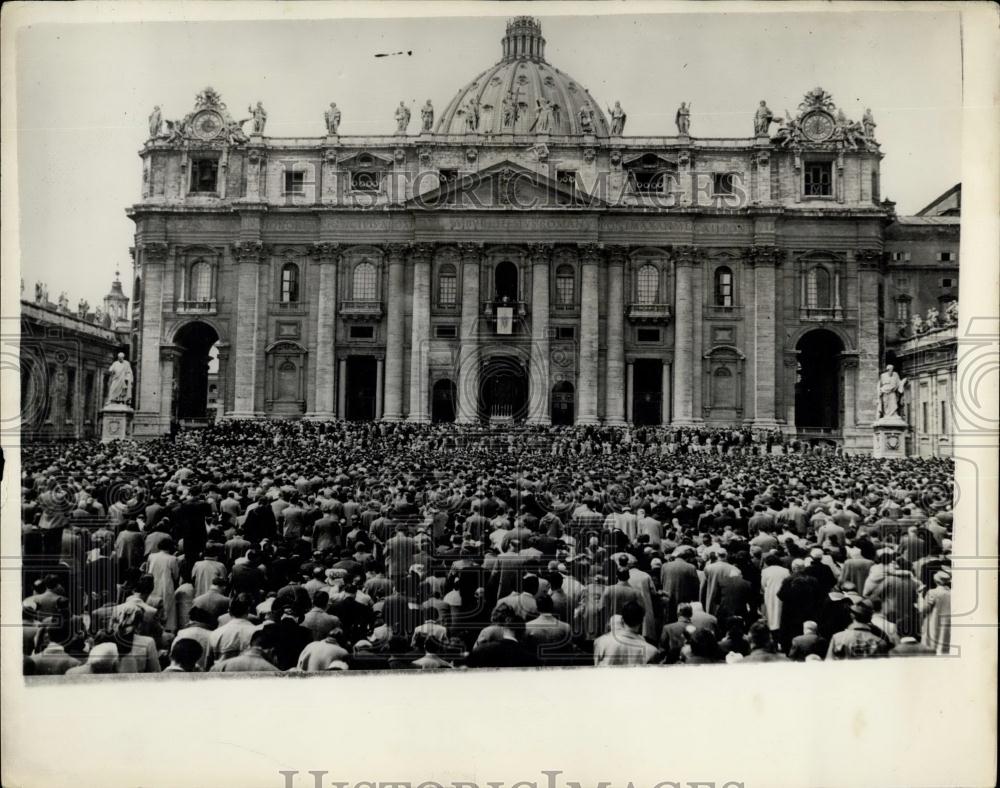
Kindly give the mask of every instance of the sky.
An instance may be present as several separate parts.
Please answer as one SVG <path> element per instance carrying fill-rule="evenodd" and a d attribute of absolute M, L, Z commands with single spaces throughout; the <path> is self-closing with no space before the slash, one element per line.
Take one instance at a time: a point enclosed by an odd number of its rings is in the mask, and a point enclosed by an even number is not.
<path fill-rule="evenodd" d="M 208 84 L 216 88 L 236 118 L 247 117 L 244 108 L 260 99 L 268 111 L 268 136 L 322 136 L 322 112 L 334 100 L 343 112 L 340 135 L 392 133 L 394 109 L 401 99 L 417 109 L 429 97 L 440 113 L 457 90 L 500 59 L 505 16 L 439 18 L 86 24 L 36 24 L 21 31 L 17 40 L 17 124 L 21 260 L 26 297 L 32 297 L 35 281 L 47 282 L 50 298 L 65 290 L 74 306 L 80 297 L 98 305 L 118 268 L 128 294 L 133 225 L 124 212 L 141 194 L 141 165 L 138 152 L 147 137 L 147 117 L 156 103 L 168 119 L 181 118 L 193 108 L 195 95 Z M 604 108 L 618 99 L 628 114 L 626 135 L 674 135 L 673 112 L 681 101 L 692 102 L 691 135 L 710 137 L 752 136 L 752 113 L 763 98 L 777 115 L 795 111 L 805 92 L 822 85 L 853 120 L 871 106 L 882 148 L 882 196 L 896 201 L 899 214 L 913 213 L 959 181 L 962 91 L 959 11 L 909 8 L 906 12 L 798 13 L 686 13 L 602 16 L 551 16 L 539 12 L 548 61 L 584 85 Z"/>

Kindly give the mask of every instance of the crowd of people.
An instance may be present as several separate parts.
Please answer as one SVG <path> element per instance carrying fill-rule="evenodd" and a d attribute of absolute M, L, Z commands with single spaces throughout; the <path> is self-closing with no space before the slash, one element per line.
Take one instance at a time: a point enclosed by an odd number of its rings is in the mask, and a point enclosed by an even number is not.
<path fill-rule="evenodd" d="M 778 433 L 649 427 L 539 427 L 244 420 L 227 421 L 160 440 L 35 444 L 22 450 L 23 633 L 25 674 L 173 672 L 307 672 L 349 670 L 810 661 L 949 654 L 953 462 L 940 458 L 881 459 L 786 443 Z"/>

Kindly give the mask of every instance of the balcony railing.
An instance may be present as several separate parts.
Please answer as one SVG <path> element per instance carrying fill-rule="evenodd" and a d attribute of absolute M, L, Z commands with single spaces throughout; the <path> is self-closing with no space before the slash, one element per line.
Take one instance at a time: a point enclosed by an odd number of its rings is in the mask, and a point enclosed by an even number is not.
<path fill-rule="evenodd" d="M 818 307 L 800 306 L 800 311 L 799 316 L 801 320 L 828 321 L 840 321 L 844 319 L 846 310 L 842 307 Z"/>
<path fill-rule="evenodd" d="M 513 309 L 513 316 L 515 319 L 525 317 L 528 313 L 527 302 L 523 301 L 501 300 L 482 301 L 482 314 L 489 318 L 495 318 L 497 314 L 497 309 L 504 307 Z"/>
<path fill-rule="evenodd" d="M 306 308 L 306 303 L 299 301 L 273 301 L 269 304 L 273 312 L 295 314 L 304 312 Z"/>
<path fill-rule="evenodd" d="M 175 311 L 180 314 L 215 314 L 217 310 L 217 303 L 216 299 L 209 299 L 207 300 L 178 300 L 175 304 Z"/>
<path fill-rule="evenodd" d="M 383 307 L 381 301 L 363 301 L 352 300 L 340 302 L 340 314 L 342 318 L 346 320 L 365 321 L 375 321 L 380 320 L 383 315 Z"/>
<path fill-rule="evenodd" d="M 665 323 L 670 321 L 672 314 L 669 304 L 651 303 L 653 304 L 641 303 L 631 303 L 628 309 L 628 317 L 631 321 L 639 323 Z"/>

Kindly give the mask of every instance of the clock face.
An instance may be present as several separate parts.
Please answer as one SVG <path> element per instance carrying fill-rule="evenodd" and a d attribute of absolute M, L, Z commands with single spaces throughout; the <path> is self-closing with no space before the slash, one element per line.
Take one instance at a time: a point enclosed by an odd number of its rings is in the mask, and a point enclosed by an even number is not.
<path fill-rule="evenodd" d="M 192 121 L 192 128 L 195 135 L 202 140 L 208 140 L 213 139 L 218 136 L 223 127 L 223 118 L 216 112 L 211 110 L 207 110 L 199 113 Z"/>
<path fill-rule="evenodd" d="M 814 111 L 806 115 L 801 122 L 801 127 L 806 136 L 811 140 L 815 142 L 821 142 L 825 141 L 831 137 L 835 129 L 835 122 L 832 116 L 825 112 L 821 111 Z"/>

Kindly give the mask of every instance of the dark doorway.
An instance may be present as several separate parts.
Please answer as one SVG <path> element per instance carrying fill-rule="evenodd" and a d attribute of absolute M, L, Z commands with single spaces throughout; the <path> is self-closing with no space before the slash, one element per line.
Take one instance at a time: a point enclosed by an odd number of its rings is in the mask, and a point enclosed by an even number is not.
<path fill-rule="evenodd" d="M 436 382 L 433 387 L 432 396 L 432 423 L 455 422 L 455 417 L 456 384 L 452 380 L 444 379 Z"/>
<path fill-rule="evenodd" d="M 211 348 L 218 342 L 219 337 L 215 329 L 206 323 L 195 321 L 182 327 L 175 336 L 175 344 L 182 349 L 176 370 L 176 415 L 179 420 L 198 420 L 207 418 L 208 382 Z M 225 370 L 219 370 L 220 376 L 225 374 Z"/>
<path fill-rule="evenodd" d="M 520 421 L 526 417 L 528 402 L 528 383 L 525 369 L 516 358 L 508 356 L 495 356 L 486 363 L 480 378 L 481 384 L 479 402 L 481 419 L 491 421 Z"/>
<path fill-rule="evenodd" d="M 377 363 L 375 357 L 355 356 L 347 358 L 346 381 L 346 419 L 350 421 L 369 421 L 375 419 L 377 372 Z"/>
<path fill-rule="evenodd" d="M 840 417 L 840 357 L 843 350 L 843 343 L 837 335 L 827 330 L 817 329 L 806 333 L 799 341 L 796 347 L 798 351 L 798 365 L 795 396 L 795 417 L 796 427 L 804 430 L 833 431 L 839 429 Z"/>
<path fill-rule="evenodd" d="M 652 359 L 639 359 L 634 362 L 633 369 L 633 423 L 637 425 L 659 425 L 662 420 L 662 373 L 663 365 L 660 360 Z"/>
<path fill-rule="evenodd" d="M 506 299 L 509 301 L 514 302 L 518 300 L 518 269 L 511 261 L 503 261 L 496 266 L 494 283 L 496 300 L 501 302 Z"/>
<path fill-rule="evenodd" d="M 570 383 L 565 381 L 556 384 L 552 389 L 551 412 L 551 421 L 553 425 L 573 425 L 575 416 L 575 393 L 574 386 Z"/>

